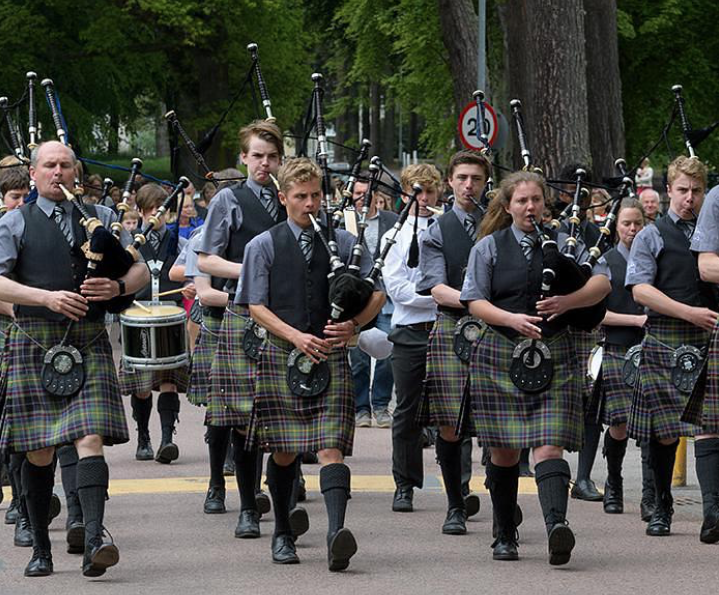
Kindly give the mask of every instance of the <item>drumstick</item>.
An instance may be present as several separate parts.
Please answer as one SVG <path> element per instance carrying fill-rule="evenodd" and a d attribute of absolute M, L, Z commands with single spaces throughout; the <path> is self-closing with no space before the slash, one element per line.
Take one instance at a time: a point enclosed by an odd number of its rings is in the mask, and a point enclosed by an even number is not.
<path fill-rule="evenodd" d="M 186 288 L 182 287 L 184 288 L 179 288 L 159 293 L 158 293 L 156 297 L 162 297 L 182 292 Z"/>
<path fill-rule="evenodd" d="M 147 313 L 152 313 L 152 310 L 139 302 L 136 300 L 132 303 L 136 306 Z"/>

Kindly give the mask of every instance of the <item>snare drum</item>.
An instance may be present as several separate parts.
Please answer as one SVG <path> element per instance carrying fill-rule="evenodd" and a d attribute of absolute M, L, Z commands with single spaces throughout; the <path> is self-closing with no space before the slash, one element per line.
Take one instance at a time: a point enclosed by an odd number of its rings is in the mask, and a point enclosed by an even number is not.
<path fill-rule="evenodd" d="M 138 306 L 131 307 L 120 314 L 122 345 L 122 361 L 124 369 L 157 370 L 173 369 L 189 364 L 186 328 L 186 313 L 184 309 L 173 304 L 162 304 L 143 302 L 144 309 Z"/>
<path fill-rule="evenodd" d="M 587 376 L 594 382 L 596 382 L 600 372 L 602 364 L 604 350 L 602 345 L 596 345 L 592 350 L 587 363 Z"/>

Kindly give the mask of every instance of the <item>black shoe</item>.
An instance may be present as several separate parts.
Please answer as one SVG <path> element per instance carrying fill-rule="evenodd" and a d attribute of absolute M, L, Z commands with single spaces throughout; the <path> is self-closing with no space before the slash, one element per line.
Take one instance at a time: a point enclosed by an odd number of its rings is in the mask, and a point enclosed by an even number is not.
<path fill-rule="evenodd" d="M 299 479 L 298 491 L 297 496 L 297 502 L 305 502 L 307 499 L 307 494 L 305 478 L 302 474 Z"/>
<path fill-rule="evenodd" d="M 714 505 L 704 519 L 701 529 L 700 536 L 700 540 L 702 543 L 713 544 L 719 542 L 719 505 Z"/>
<path fill-rule="evenodd" d="M 104 541 L 103 536 L 97 536 L 90 541 L 86 546 L 83 561 L 83 567 L 82 572 L 85 577 L 98 577 L 104 574 L 107 568 L 116 565 L 119 561 L 119 551 L 117 547 L 110 538 Z"/>
<path fill-rule="evenodd" d="M 50 550 L 34 548 L 32 557 L 24 571 L 24 577 L 35 577 L 48 576 L 53 573 L 53 565 L 52 556 Z"/>
<path fill-rule="evenodd" d="M 169 464 L 174 461 L 179 457 L 179 450 L 176 444 L 170 441 L 162 444 L 158 450 L 154 460 L 163 464 Z"/>
<path fill-rule="evenodd" d="M 301 507 L 296 507 L 290 511 L 289 520 L 291 531 L 294 539 L 306 533 L 309 529 L 309 517 L 305 508 Z"/>
<path fill-rule="evenodd" d="M 620 514 L 624 513 L 623 484 L 621 476 L 620 478 L 611 480 L 608 479 L 605 483 L 603 501 L 604 512 L 608 514 Z"/>
<path fill-rule="evenodd" d="M 317 464 L 319 463 L 318 457 L 316 453 L 312 452 L 303 452 L 302 455 L 302 464 L 308 465 Z"/>
<path fill-rule="evenodd" d="M 80 554 L 84 553 L 85 545 L 85 530 L 84 523 L 80 520 L 74 520 L 67 524 L 66 529 L 67 553 L 72 554 Z"/>
<path fill-rule="evenodd" d="M 263 491 L 258 491 L 255 495 L 256 504 L 258 512 L 261 517 L 271 511 L 271 501 L 269 496 Z"/>
<path fill-rule="evenodd" d="M 572 551 L 575 545 L 575 537 L 569 526 L 565 523 L 557 523 L 551 529 L 548 536 L 549 561 L 550 565 L 562 565 L 567 564 L 570 560 Z"/>
<path fill-rule="evenodd" d="M 4 524 L 15 524 L 19 516 L 19 505 L 20 503 L 18 499 L 14 498 L 11 501 L 9 506 L 5 513 L 4 520 Z"/>
<path fill-rule="evenodd" d="M 18 547 L 33 547 L 33 539 L 31 527 L 29 519 L 26 517 L 19 517 L 15 525 L 13 544 Z"/>
<path fill-rule="evenodd" d="M 480 499 L 478 494 L 471 492 L 464 498 L 467 519 L 479 513 L 480 509 Z"/>
<path fill-rule="evenodd" d="M 330 571 L 341 571 L 346 569 L 349 565 L 350 559 L 357 551 L 358 547 L 355 539 L 351 531 L 346 528 L 340 528 L 332 537 L 328 539 L 328 566 Z"/>
<path fill-rule="evenodd" d="M 60 514 L 62 506 L 60 499 L 54 492 L 51 497 L 50 504 L 50 508 L 48 516 L 48 525 Z"/>
<path fill-rule="evenodd" d="M 671 532 L 671 523 L 673 514 L 673 510 L 671 506 L 657 506 L 649 521 L 646 530 L 646 534 L 650 536 L 668 536 Z"/>
<path fill-rule="evenodd" d="M 392 506 L 392 510 L 395 512 L 413 512 L 413 488 L 397 488 L 394 494 Z"/>
<path fill-rule="evenodd" d="M 649 522 L 656 508 L 655 499 L 654 493 L 643 494 L 640 504 L 640 508 L 641 520 L 645 522 Z"/>
<path fill-rule="evenodd" d="M 151 444 L 149 432 L 138 434 L 138 443 L 135 456 L 136 460 L 141 461 L 149 461 L 154 459 L 154 451 Z"/>
<path fill-rule="evenodd" d="M 233 458 L 227 457 L 223 465 L 223 476 L 235 476 L 236 467 Z"/>
<path fill-rule="evenodd" d="M 272 557 L 273 563 L 280 564 L 298 564 L 300 561 L 296 553 L 294 539 L 291 535 L 285 534 L 278 535 L 273 535 L 272 542 Z"/>
<path fill-rule="evenodd" d="M 590 479 L 577 480 L 571 491 L 571 497 L 575 499 L 594 502 L 597 501 L 603 501 L 603 495 L 598 491 L 594 482 Z"/>
<path fill-rule="evenodd" d="M 518 552 L 518 544 L 515 538 L 516 537 L 508 538 L 501 534 L 494 542 L 491 547 L 493 548 L 493 559 L 501 561 L 514 561 L 519 559 Z"/>
<path fill-rule="evenodd" d="M 260 538 L 259 513 L 255 510 L 247 509 L 240 512 L 237 526 L 234 534 L 236 538 L 249 539 Z"/>
<path fill-rule="evenodd" d="M 219 487 L 210 487 L 207 492 L 203 507 L 204 514 L 221 514 L 226 512 L 225 500 L 226 494 L 225 488 Z"/>
<path fill-rule="evenodd" d="M 448 510 L 446 518 L 442 528 L 442 533 L 449 535 L 465 535 L 467 531 L 466 527 L 467 513 L 464 509 L 455 507 Z"/>

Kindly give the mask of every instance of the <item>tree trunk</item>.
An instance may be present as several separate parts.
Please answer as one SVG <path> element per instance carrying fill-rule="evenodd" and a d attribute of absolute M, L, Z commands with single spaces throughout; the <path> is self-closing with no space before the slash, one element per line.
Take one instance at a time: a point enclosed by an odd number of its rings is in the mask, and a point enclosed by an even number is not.
<path fill-rule="evenodd" d="M 589 137 L 592 159 L 592 167 L 597 180 L 604 176 L 614 176 L 614 161 L 620 157 L 624 157 L 624 129 L 617 31 L 617 11 L 616 0 L 584 0 L 587 71 L 587 94 Z"/>
<path fill-rule="evenodd" d="M 369 103 L 370 118 L 369 139 L 373 146 L 379 148 L 380 140 L 380 132 L 381 100 L 381 92 L 380 85 L 374 81 L 370 83 L 370 105 Z"/>
<path fill-rule="evenodd" d="M 443 42 L 448 53 L 450 70 L 452 75 L 455 110 L 454 114 L 457 119 L 463 107 L 472 100 L 473 93 L 476 89 L 478 65 L 477 57 L 478 37 L 477 15 L 474 9 L 473 0 L 438 0 L 439 13 Z M 461 146 L 458 136 L 455 140 L 457 147 Z"/>
<path fill-rule="evenodd" d="M 547 176 L 556 176 L 564 165 L 571 163 L 588 163 L 590 158 L 587 104 L 587 90 L 584 33 L 584 14 L 582 0 L 564 0 L 560 2 L 547 2 L 543 0 L 517 0 L 501 5 L 500 12 L 506 32 L 511 97 L 522 101 L 527 138 L 534 164 L 542 168 Z M 521 165 L 518 149 L 515 145 L 515 166 Z"/>
<path fill-rule="evenodd" d="M 396 148 L 396 130 L 395 107 L 395 103 L 394 99 L 391 95 L 386 93 L 384 97 L 384 109 L 385 117 L 382 129 L 382 141 L 380 147 L 375 148 L 374 152 L 380 155 L 382 160 L 387 164 L 391 163 L 394 157 Z"/>
<path fill-rule="evenodd" d="M 116 109 L 113 108 L 110 113 L 110 120 L 109 124 L 110 126 L 108 138 L 108 155 L 117 155 L 119 151 L 119 129 L 120 123 L 118 114 Z"/>

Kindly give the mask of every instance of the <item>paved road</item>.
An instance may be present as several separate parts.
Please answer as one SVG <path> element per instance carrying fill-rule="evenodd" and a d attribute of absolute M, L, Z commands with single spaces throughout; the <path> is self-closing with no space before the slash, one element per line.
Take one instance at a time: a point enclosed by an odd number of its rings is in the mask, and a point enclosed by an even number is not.
<path fill-rule="evenodd" d="M 332 575 L 326 570 L 325 551 L 326 519 L 322 499 L 317 489 L 318 466 L 305 466 L 309 495 L 310 531 L 298 543 L 301 565 L 286 567 L 272 565 L 270 555 L 271 515 L 261 523 L 263 534 L 259 540 L 239 540 L 232 537 L 238 514 L 237 492 L 230 490 L 227 515 L 206 516 L 201 512 L 207 478 L 206 451 L 203 442 L 202 411 L 184 403 L 177 439 L 181 452 L 180 460 L 170 466 L 134 461 L 135 442 L 107 450 L 111 473 L 111 492 L 106 522 L 120 548 L 122 561 L 101 579 L 91 581 L 80 576 L 81 557 L 64 553 L 64 511 L 53 525 L 55 576 L 48 578 L 26 579 L 21 575 L 31 551 L 12 546 L 12 526 L 0 525 L 0 595 L 88 593 L 114 594 L 143 592 L 162 594 L 259 592 L 263 595 L 297 593 L 327 594 L 348 593 L 579 593 L 713 593 L 719 583 L 719 546 L 701 545 L 697 538 L 702 514 L 690 450 L 689 487 L 676 490 L 677 504 L 672 537 L 646 538 L 638 512 L 640 485 L 639 449 L 630 446 L 626 467 L 627 511 L 623 516 L 603 515 L 601 504 L 570 501 L 569 518 L 578 540 L 571 564 L 553 569 L 546 561 L 546 539 L 533 480 L 522 480 L 520 502 L 524 510 L 519 563 L 491 561 L 491 505 L 483 485 L 483 472 L 476 449 L 474 488 L 482 494 L 482 512 L 469 523 L 469 534 L 461 537 L 440 535 L 446 501 L 432 451 L 425 450 L 426 488 L 416 494 L 414 514 L 391 513 L 390 431 L 379 429 L 358 429 L 354 456 L 349 461 L 353 474 L 354 493 L 349 507 L 347 525 L 355 532 L 360 548 L 348 572 Z M 154 443 L 159 443 L 159 421 L 155 412 L 151 421 Z M 604 482 L 604 463 L 599 456 L 594 479 Z M 3 515 L 9 497 L 0 507 Z M 577 457 L 569 456 L 573 468 Z"/>

